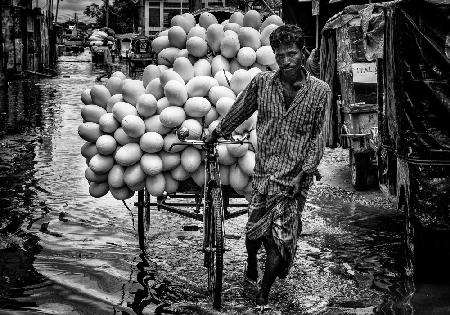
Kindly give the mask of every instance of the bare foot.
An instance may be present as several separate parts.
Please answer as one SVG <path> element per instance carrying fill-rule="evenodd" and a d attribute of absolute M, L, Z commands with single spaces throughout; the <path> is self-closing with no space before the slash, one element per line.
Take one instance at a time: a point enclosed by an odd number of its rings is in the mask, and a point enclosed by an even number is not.
<path fill-rule="evenodd" d="M 261 290 L 257 293 L 256 298 L 256 305 L 259 306 L 264 306 L 268 304 L 268 294 L 264 293 Z"/>

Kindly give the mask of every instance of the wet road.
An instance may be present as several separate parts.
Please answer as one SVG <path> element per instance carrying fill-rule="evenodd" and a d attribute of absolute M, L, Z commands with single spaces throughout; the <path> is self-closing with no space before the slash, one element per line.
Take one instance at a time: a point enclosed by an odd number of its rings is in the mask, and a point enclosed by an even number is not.
<path fill-rule="evenodd" d="M 182 217 L 164 212 L 152 212 L 152 246 L 148 259 L 139 251 L 135 226 L 136 209 L 132 205 L 136 198 L 126 201 L 131 211 L 109 195 L 97 200 L 89 196 L 87 182 L 84 177 L 85 163 L 80 154 L 80 148 L 84 141 L 77 136 L 77 128 L 80 123 L 80 91 L 93 85 L 95 78 L 101 71 L 88 62 L 91 56 L 87 53 L 76 57 L 70 56 L 61 57 L 58 63 L 58 77 L 14 82 L 0 96 L 0 314 L 217 314 L 209 306 L 206 289 L 206 274 L 202 266 L 201 231 L 183 231 L 180 227 L 188 222 Z M 372 199 L 324 184 L 318 184 L 312 189 L 304 215 L 304 232 L 300 240 L 295 264 L 288 279 L 276 281 L 270 301 L 273 308 L 266 314 L 362 314 L 385 313 L 450 314 L 449 286 L 434 284 L 414 284 L 403 276 L 404 267 L 401 232 L 402 216 L 379 198 Z M 242 237 L 245 223 L 244 216 L 226 222 L 227 250 L 225 254 L 224 305 L 223 314 L 253 314 L 253 289 L 242 283 L 242 271 L 245 254 Z M 325 163 L 332 163 L 333 158 L 325 158 Z M 328 149 L 327 155 L 335 154 Z"/>

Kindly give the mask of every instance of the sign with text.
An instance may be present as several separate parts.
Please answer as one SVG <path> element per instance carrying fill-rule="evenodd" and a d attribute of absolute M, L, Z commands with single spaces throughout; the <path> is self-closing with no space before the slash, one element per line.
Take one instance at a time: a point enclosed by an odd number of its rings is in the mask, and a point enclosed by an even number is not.
<path fill-rule="evenodd" d="M 360 83 L 377 83 L 377 67 L 376 62 L 371 62 L 369 63 L 353 63 L 352 66 L 353 78 L 353 82 Z"/>

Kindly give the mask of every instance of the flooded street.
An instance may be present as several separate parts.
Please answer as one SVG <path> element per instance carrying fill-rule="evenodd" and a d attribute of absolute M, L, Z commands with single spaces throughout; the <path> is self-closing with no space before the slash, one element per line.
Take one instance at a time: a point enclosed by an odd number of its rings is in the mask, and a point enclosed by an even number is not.
<path fill-rule="evenodd" d="M 126 202 L 129 209 L 109 194 L 99 199 L 90 196 L 84 174 L 86 163 L 79 151 L 84 142 L 77 134 L 78 125 L 82 122 L 80 92 L 96 83 L 95 78 L 102 71 L 90 63 L 90 55 L 87 50 L 83 55 L 59 57 L 56 77 L 12 82 L 4 91 L 0 90 L 0 314 L 257 314 L 253 301 L 255 291 L 242 282 L 243 267 L 246 255 L 243 238 L 246 216 L 226 221 L 226 252 L 224 258 L 224 307 L 220 313 L 211 308 L 208 298 L 206 272 L 202 259 L 202 231 L 183 231 L 182 225 L 196 223 L 175 214 L 152 211 L 151 243 L 148 258 L 140 251 L 137 238 L 137 221 L 136 196 Z M 405 263 L 402 244 L 402 216 L 376 190 L 357 194 L 348 184 L 337 184 L 337 178 L 349 178 L 347 150 L 328 148 L 320 169 L 325 179 L 312 187 L 304 214 L 304 228 L 294 266 L 287 279 L 276 281 L 269 301 L 272 308 L 266 314 L 450 314 L 450 285 L 422 283 L 414 285 L 404 274 Z"/>

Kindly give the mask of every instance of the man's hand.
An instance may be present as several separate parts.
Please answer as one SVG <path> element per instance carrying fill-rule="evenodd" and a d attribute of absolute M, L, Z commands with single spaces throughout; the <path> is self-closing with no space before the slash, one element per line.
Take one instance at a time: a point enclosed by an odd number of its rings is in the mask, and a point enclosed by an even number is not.
<path fill-rule="evenodd" d="M 212 133 L 207 134 L 204 140 L 206 144 L 211 144 L 217 142 L 217 141 L 220 137 L 220 136 L 215 129 L 211 132 Z"/>
<path fill-rule="evenodd" d="M 300 191 L 301 185 L 303 179 L 306 174 L 304 171 L 300 171 L 300 172 L 293 180 L 291 185 L 292 189 L 290 192 L 293 196 L 297 195 Z"/>

